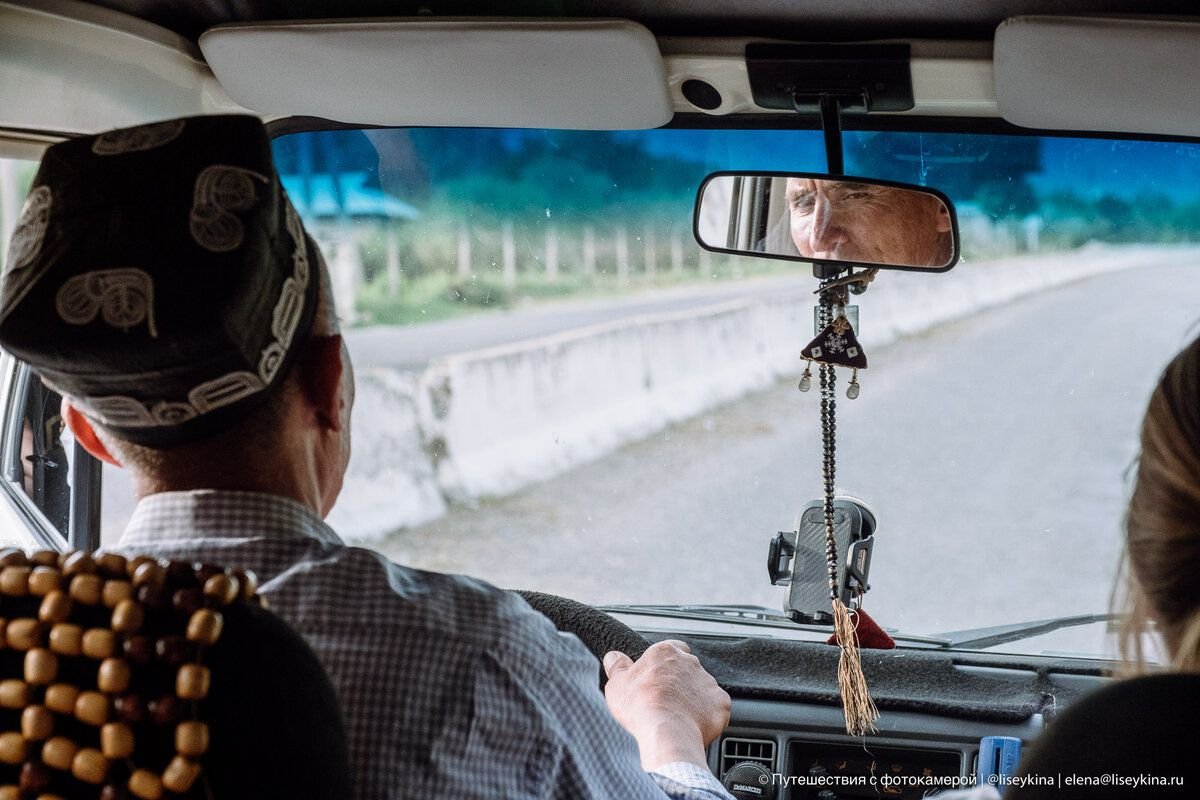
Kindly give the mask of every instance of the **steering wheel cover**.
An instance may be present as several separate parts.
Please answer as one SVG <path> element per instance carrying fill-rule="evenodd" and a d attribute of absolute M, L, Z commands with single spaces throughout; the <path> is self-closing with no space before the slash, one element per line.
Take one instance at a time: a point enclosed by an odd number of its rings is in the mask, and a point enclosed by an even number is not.
<path fill-rule="evenodd" d="M 643 636 L 608 614 L 589 605 L 557 595 L 525 590 L 513 590 L 514 594 L 521 596 L 531 607 L 544 615 L 561 631 L 576 635 L 589 650 L 600 660 L 610 651 L 620 651 L 637 661 L 650 644 Z M 602 666 L 600 671 L 601 687 L 606 683 L 606 676 Z"/>

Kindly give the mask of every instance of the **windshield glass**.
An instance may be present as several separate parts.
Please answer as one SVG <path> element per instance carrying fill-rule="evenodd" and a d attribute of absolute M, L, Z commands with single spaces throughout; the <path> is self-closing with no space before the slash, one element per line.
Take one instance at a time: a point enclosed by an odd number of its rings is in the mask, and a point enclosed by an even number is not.
<path fill-rule="evenodd" d="M 822 492 L 818 396 L 796 392 L 801 348 L 813 337 L 813 276 L 808 265 L 702 252 L 690 234 L 697 186 L 713 170 L 822 171 L 822 137 L 815 131 L 670 129 L 634 132 L 415 129 L 301 133 L 277 138 L 274 149 L 285 186 L 326 255 L 357 376 L 353 460 L 331 523 L 343 536 L 412 566 L 472 574 L 504 587 L 556 592 L 590 603 L 749 604 L 780 610 L 785 590 L 768 584 L 767 543 Z M 1120 548 L 1120 525 L 1141 414 L 1158 372 L 1193 332 L 1200 286 L 1193 278 L 1200 239 L 1200 146 L 1176 143 L 944 133 L 847 132 L 846 173 L 933 186 L 955 201 L 962 238 L 962 261 L 948 274 L 882 273 L 857 303 L 859 337 L 870 358 L 858 400 L 838 402 L 837 490 L 865 500 L 879 518 L 867 609 L 885 628 L 928 634 L 1108 610 Z M 1004 645 L 1015 652 L 1111 653 L 1101 624 Z M 123 518 L 113 481 L 106 481 L 106 525 L 113 530 Z"/>

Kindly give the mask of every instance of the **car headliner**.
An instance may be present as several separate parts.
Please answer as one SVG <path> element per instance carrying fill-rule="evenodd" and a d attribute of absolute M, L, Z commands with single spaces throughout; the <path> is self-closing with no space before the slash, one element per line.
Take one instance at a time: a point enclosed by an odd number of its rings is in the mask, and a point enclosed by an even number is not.
<path fill-rule="evenodd" d="M 616 17 L 639 21 L 658 35 L 765 36 L 809 41 L 886 38 L 932 38 L 990 40 L 997 25 L 1007 17 L 1032 14 L 1047 15 L 1129 14 L 1138 16 L 1195 14 L 1194 0 L 911 0 L 905 3 L 882 0 L 737 0 L 522 0 L 506 3 L 453 0 L 446 2 L 391 0 L 257 0 L 95 0 L 89 4 L 125 12 L 195 40 L 205 29 L 223 23 L 277 20 L 401 17 L 427 13 L 447 16 Z"/>

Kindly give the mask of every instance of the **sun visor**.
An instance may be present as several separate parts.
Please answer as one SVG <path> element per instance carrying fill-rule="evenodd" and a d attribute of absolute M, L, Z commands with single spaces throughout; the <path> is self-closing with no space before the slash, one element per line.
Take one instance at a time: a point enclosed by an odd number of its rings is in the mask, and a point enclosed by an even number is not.
<path fill-rule="evenodd" d="M 208 29 L 199 39 L 201 50 L 221 85 L 239 103 L 262 114 L 317 116 L 343 122 L 395 126 L 463 126 L 577 129 L 635 129 L 659 127 L 672 119 L 672 106 L 662 58 L 653 35 L 645 27 L 626 20 L 416 19 L 235 24 Z"/>
<path fill-rule="evenodd" d="M 1192 136 L 1200 134 L 1200 23 L 1168 20 L 1050 17 L 1031 16 L 1008 19 L 997 28 L 994 45 L 995 89 L 999 113 L 1009 122 L 1031 128 Z"/>

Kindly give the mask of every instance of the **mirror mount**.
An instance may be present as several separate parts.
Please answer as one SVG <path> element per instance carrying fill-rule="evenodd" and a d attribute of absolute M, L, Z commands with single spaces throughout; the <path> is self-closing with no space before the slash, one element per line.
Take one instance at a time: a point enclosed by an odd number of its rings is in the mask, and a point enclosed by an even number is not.
<path fill-rule="evenodd" d="M 905 111 L 914 108 L 910 64 L 910 47 L 905 44 L 808 44 L 802 45 L 753 43 L 746 46 L 745 54 L 752 95 L 756 104 L 764 108 L 791 109 L 804 116 L 819 115 L 824 136 L 828 174 L 844 175 L 841 117 L 842 112 Z M 835 278 L 853 267 L 814 263 L 813 276 L 821 280 Z"/>

